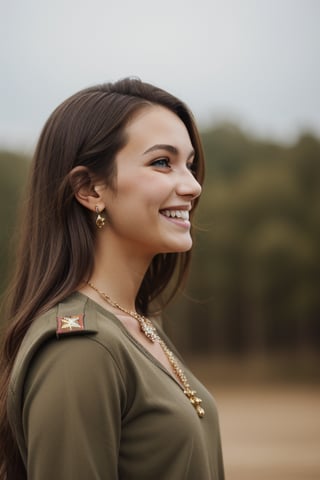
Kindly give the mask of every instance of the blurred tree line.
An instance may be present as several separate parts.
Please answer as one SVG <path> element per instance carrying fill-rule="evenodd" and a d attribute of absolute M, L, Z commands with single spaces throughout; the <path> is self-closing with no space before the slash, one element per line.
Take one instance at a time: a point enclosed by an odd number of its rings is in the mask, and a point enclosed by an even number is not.
<path fill-rule="evenodd" d="M 6 287 L 6 279 L 11 266 L 14 253 L 14 243 L 13 239 L 15 235 L 15 228 L 16 224 L 19 220 L 18 212 L 20 203 L 20 199 L 23 191 L 28 173 L 30 158 L 26 155 L 0 150 L 0 243 L 0 295 Z"/>
<path fill-rule="evenodd" d="M 202 132 L 207 162 L 207 174 L 197 219 L 196 250 L 193 258 L 192 273 L 183 301 L 176 304 L 171 312 L 179 314 L 179 325 L 173 326 L 167 323 L 187 351 L 190 347 L 203 351 L 242 353 L 319 350 L 320 338 L 320 141 L 311 134 L 303 133 L 294 145 L 286 146 L 250 137 L 234 125 L 225 124 Z"/>
<path fill-rule="evenodd" d="M 195 247 L 190 278 L 182 298 L 169 308 L 165 315 L 166 324 L 173 337 L 179 338 L 177 343 L 185 350 L 191 349 L 212 352 L 268 352 L 280 349 L 319 351 L 320 341 L 320 140 L 310 133 L 303 133 L 294 145 L 287 146 L 250 137 L 233 124 L 223 124 L 203 131 L 202 135 L 207 161 L 206 181 L 196 222 Z M 27 174 L 30 159 L 25 156 L 2 151 L 0 155 L 1 180 L 0 223 L 0 291 L 4 289 L 11 258 L 9 253 L 15 224 L 17 207 Z"/>

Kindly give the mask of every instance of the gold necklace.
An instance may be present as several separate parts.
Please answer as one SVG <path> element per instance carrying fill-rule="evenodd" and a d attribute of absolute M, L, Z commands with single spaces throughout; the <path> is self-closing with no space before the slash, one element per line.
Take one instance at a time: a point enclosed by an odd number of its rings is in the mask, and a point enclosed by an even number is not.
<path fill-rule="evenodd" d="M 202 400 L 196 396 L 196 391 L 191 389 L 190 385 L 184 372 L 180 366 L 178 361 L 172 352 L 161 338 L 151 320 L 137 313 L 138 312 L 128 310 L 121 306 L 116 302 L 111 299 L 108 295 L 102 292 L 94 285 L 90 282 L 87 282 L 88 286 L 98 293 L 100 297 L 112 306 L 118 309 L 134 318 L 138 321 L 141 330 L 148 339 L 152 342 L 158 342 L 166 356 L 171 366 L 174 373 L 180 381 L 184 389 L 184 393 L 195 409 L 199 417 L 201 418 L 206 414 L 202 406 L 201 407 Z"/>

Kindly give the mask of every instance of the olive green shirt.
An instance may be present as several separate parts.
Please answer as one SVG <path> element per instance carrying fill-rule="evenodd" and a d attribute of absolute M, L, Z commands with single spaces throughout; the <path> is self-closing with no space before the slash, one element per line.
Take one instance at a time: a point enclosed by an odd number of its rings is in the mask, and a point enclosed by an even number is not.
<path fill-rule="evenodd" d="M 17 357 L 11 379 L 8 403 L 9 419 L 30 479 L 35 480 L 53 479 L 66 480 L 223 480 L 224 476 L 217 411 L 214 401 L 209 393 L 183 364 L 184 369 L 191 385 L 202 399 L 205 416 L 200 418 L 184 394 L 181 386 L 175 379 L 126 329 L 118 318 L 82 294 L 74 293 L 63 302 L 35 320 L 26 335 Z M 172 350 L 177 353 L 161 328 L 157 326 L 159 333 Z M 83 315 L 84 323 L 72 320 L 73 316 L 77 319 L 79 315 Z M 57 334 L 57 316 L 61 333 Z"/>

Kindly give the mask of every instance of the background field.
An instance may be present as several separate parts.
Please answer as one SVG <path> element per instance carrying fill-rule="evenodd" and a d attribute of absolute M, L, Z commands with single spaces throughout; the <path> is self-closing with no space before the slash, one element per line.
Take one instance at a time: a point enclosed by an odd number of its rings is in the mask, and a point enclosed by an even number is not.
<path fill-rule="evenodd" d="M 308 381 L 298 380 L 294 381 L 283 378 L 284 365 L 290 363 L 292 368 L 294 364 L 293 359 L 252 357 L 245 360 L 217 359 L 207 357 L 189 358 L 189 364 L 209 388 L 216 400 L 220 417 L 226 480 L 320 480 L 320 387 L 316 376 Z M 273 375 L 278 364 L 278 376 Z M 319 361 L 315 365 L 315 373 L 318 368 Z"/>
<path fill-rule="evenodd" d="M 217 385 L 211 388 L 219 406 L 223 445 L 226 476 L 226 480 L 319 480 L 320 476 L 320 388 L 303 385 L 290 386 L 280 385 L 259 386 L 249 385 L 243 388 L 226 387 Z"/>

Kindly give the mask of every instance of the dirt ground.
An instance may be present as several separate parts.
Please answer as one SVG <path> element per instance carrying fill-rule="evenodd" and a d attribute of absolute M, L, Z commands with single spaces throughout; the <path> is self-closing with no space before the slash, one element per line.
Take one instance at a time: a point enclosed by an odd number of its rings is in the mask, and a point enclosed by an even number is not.
<path fill-rule="evenodd" d="M 210 388 L 217 402 L 220 416 L 226 476 L 226 480 L 320 480 L 320 387 L 299 385 L 289 386 L 276 384 L 272 386 L 247 385 L 243 386 L 222 386 L 218 384 Z"/>

